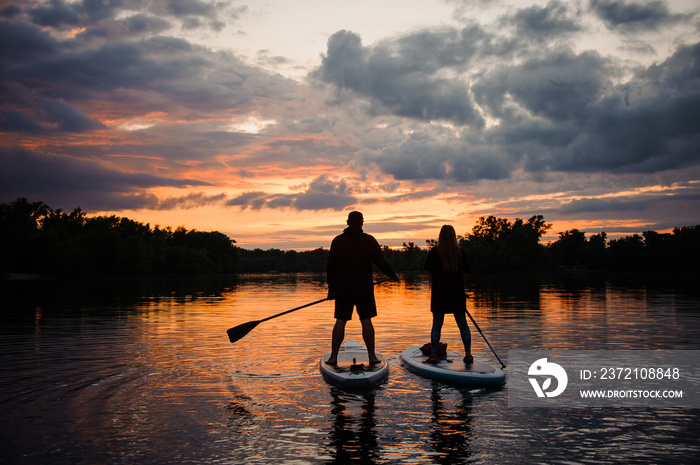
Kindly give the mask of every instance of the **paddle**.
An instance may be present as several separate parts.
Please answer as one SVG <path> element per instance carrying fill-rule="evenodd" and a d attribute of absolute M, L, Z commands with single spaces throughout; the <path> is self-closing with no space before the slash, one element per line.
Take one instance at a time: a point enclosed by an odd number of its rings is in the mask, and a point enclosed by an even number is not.
<path fill-rule="evenodd" d="M 238 325 L 238 326 L 228 329 L 227 332 L 230 342 L 233 343 L 244 337 L 258 325 L 261 323 L 284 315 L 331 299 L 327 297 L 326 298 L 315 301 L 271 316 L 260 320 L 252 321 Z M 373 283 L 375 285 L 393 279 L 391 278 L 386 278 Z"/>
<path fill-rule="evenodd" d="M 483 338 L 498 360 L 501 364 L 502 368 L 506 368 L 506 366 L 500 358 L 489 342 L 476 322 L 467 309 L 466 311 L 467 315 L 468 315 L 472 322 Z"/>

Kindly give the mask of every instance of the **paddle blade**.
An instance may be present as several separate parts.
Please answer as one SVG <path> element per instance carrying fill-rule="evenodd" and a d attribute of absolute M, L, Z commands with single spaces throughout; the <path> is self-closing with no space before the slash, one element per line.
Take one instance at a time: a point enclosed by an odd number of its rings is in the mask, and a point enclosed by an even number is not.
<path fill-rule="evenodd" d="M 230 342 L 233 343 L 239 340 L 245 336 L 257 326 L 261 321 L 252 321 L 250 322 L 244 323 L 235 327 L 228 329 L 227 332 Z"/>

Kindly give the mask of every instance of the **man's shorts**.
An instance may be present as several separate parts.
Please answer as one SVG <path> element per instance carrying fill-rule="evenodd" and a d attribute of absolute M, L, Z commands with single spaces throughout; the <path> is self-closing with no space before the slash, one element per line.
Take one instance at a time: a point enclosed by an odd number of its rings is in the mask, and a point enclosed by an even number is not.
<path fill-rule="evenodd" d="M 360 320 L 369 319 L 377 316 L 376 302 L 373 294 L 368 295 L 350 296 L 335 297 L 335 313 L 334 315 L 336 319 L 347 321 L 352 319 L 353 308 L 356 307 Z"/>

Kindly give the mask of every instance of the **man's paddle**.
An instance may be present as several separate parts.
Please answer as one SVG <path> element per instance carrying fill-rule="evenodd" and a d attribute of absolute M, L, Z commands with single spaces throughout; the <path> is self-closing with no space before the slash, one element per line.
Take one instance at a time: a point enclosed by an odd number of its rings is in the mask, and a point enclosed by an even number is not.
<path fill-rule="evenodd" d="M 247 322 L 227 330 L 230 342 L 233 343 L 244 337 L 258 325 L 263 322 L 301 309 L 329 300 L 328 298 L 324 298 L 280 313 L 260 320 Z"/>
<path fill-rule="evenodd" d="M 260 320 L 252 321 L 238 325 L 238 326 L 228 329 L 227 332 L 230 342 L 233 343 L 244 337 L 259 324 L 265 321 L 282 316 L 289 313 L 314 305 L 331 299 L 327 298 L 322 299 L 285 311 Z M 390 280 L 391 278 L 386 278 L 373 283 L 375 285 Z"/>

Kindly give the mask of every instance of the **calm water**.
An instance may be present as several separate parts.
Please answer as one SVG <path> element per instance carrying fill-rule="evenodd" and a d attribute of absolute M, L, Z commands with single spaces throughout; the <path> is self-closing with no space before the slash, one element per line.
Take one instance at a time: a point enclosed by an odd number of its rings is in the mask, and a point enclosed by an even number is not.
<path fill-rule="evenodd" d="M 429 341 L 429 286 L 423 276 L 403 276 L 400 283 L 383 284 L 376 289 L 380 315 L 375 320 L 378 348 L 389 359 L 392 371 L 387 383 L 367 394 L 347 393 L 325 384 L 318 372 L 318 360 L 329 348 L 333 303 L 326 302 L 261 324 L 237 344 L 229 344 L 225 330 L 240 323 L 255 320 L 325 297 L 323 275 L 256 275 L 233 278 L 163 281 L 59 281 L 14 280 L 0 282 L 4 304 L 0 317 L 0 463 L 52 464 L 135 463 L 275 463 L 532 464 L 567 463 L 695 463 L 700 451 L 700 409 L 560 409 L 508 408 L 506 389 L 490 390 L 460 389 L 421 378 L 402 368 L 399 355 L 405 347 Z M 634 278 L 576 275 L 556 278 L 475 276 L 469 281 L 470 311 L 500 356 L 507 361 L 508 349 L 598 349 L 607 348 L 700 349 L 700 298 L 695 279 Z M 473 331 L 475 357 L 497 365 L 497 361 L 477 332 Z M 447 317 L 442 340 L 461 352 L 457 326 Z M 349 322 L 346 337 L 361 340 L 359 321 Z"/>

